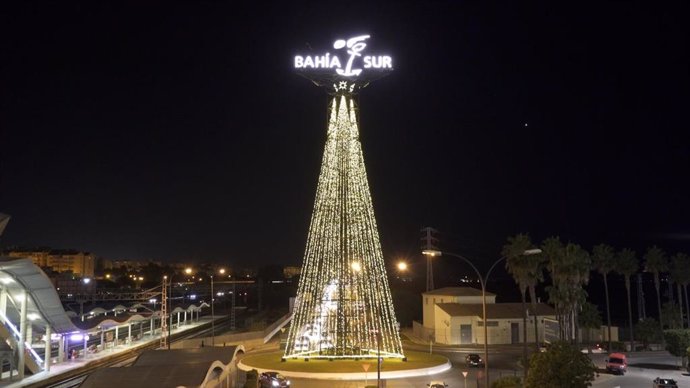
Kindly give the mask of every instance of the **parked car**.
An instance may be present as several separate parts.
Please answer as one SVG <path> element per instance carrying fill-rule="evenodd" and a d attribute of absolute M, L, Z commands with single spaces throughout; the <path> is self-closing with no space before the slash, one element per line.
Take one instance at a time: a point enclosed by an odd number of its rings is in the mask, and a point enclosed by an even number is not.
<path fill-rule="evenodd" d="M 652 388 L 678 388 L 678 386 L 675 380 L 662 378 L 657 377 L 653 382 Z"/>
<path fill-rule="evenodd" d="M 447 386 L 449 385 L 442 381 L 432 381 L 426 385 L 430 388 L 444 388 L 449 387 Z"/>
<path fill-rule="evenodd" d="M 285 388 L 290 387 L 290 381 L 283 376 L 276 372 L 264 372 L 259 375 L 259 384 L 261 388 Z"/>
<path fill-rule="evenodd" d="M 475 366 L 479 367 L 484 365 L 484 362 L 482 358 L 477 354 L 468 354 L 465 359 L 467 365 L 470 366 Z"/>
<path fill-rule="evenodd" d="M 615 374 L 619 374 L 623 375 L 627 370 L 627 358 L 625 354 L 619 353 L 611 353 L 606 360 L 606 370 Z"/>

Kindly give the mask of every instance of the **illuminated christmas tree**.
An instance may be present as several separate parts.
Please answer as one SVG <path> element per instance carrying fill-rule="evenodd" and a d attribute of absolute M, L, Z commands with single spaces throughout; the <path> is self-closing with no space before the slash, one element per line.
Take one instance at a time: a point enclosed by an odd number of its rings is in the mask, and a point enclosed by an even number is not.
<path fill-rule="evenodd" d="M 355 85 L 342 82 L 335 86 L 336 92 L 331 103 L 327 137 L 297 295 L 284 358 L 345 358 L 376 357 L 379 350 L 382 358 L 404 358 L 389 287 L 360 143 L 355 102 L 351 93 Z"/>

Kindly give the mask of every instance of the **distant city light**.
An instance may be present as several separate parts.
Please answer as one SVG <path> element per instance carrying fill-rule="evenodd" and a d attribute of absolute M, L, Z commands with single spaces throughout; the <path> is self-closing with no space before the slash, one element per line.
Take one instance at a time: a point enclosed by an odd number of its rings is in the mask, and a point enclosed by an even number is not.
<path fill-rule="evenodd" d="M 89 284 L 91 281 L 91 279 L 89 278 L 86 278 L 82 279 L 82 280 L 84 284 Z"/>

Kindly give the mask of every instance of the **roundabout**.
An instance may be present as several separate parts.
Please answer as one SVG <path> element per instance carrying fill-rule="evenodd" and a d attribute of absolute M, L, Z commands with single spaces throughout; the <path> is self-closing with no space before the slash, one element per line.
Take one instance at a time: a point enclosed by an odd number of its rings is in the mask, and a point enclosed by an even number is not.
<path fill-rule="evenodd" d="M 274 371 L 290 378 L 303 378 L 327 380 L 363 380 L 375 378 L 377 373 L 376 359 L 342 359 L 338 360 L 314 359 L 307 361 L 300 359 L 290 359 L 282 362 L 283 351 L 273 351 L 264 353 L 248 354 L 242 358 L 238 364 L 239 369 L 245 371 L 255 370 L 259 373 L 270 371 Z M 407 361 L 403 361 L 399 359 L 384 359 L 381 364 L 381 379 L 392 379 L 425 376 L 429 376 L 449 370 L 452 366 L 447 358 L 437 354 L 430 354 L 422 352 L 406 351 Z"/>

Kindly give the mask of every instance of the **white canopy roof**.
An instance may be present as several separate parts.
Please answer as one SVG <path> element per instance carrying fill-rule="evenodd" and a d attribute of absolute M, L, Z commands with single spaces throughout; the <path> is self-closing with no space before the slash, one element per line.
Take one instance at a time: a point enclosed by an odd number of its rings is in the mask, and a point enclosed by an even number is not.
<path fill-rule="evenodd" d="M 8 257 L 0 257 L 0 281 L 12 299 L 17 301 L 17 311 L 20 298 L 24 293 L 28 293 L 27 304 L 27 316 L 35 322 L 42 322 L 44 327 L 46 322 L 55 333 L 67 333 L 79 330 L 72 322 L 65 312 L 63 306 L 53 285 L 44 272 L 29 259 Z M 8 308 L 7 317 L 14 322 L 19 322 L 18 312 Z"/>

